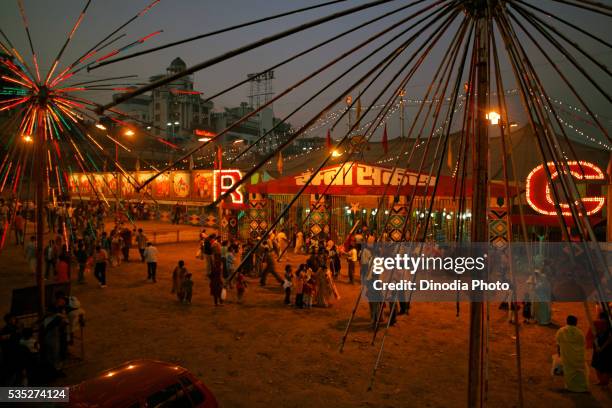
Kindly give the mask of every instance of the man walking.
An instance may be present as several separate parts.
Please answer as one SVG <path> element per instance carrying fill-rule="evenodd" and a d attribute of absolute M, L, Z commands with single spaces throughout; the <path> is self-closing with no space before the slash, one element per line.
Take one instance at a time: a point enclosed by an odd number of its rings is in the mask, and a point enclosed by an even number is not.
<path fill-rule="evenodd" d="M 122 243 L 122 247 L 121 249 L 123 257 L 123 261 L 125 262 L 129 262 L 129 254 L 132 244 L 132 232 L 129 228 L 125 227 L 121 232 Z"/>
<path fill-rule="evenodd" d="M 144 231 L 140 228 L 139 228 L 136 235 L 136 241 L 141 260 L 143 263 L 145 260 L 144 255 L 145 247 L 146 249 L 147 238 L 143 232 Z"/>
<path fill-rule="evenodd" d="M 358 261 L 358 250 L 355 246 L 351 245 L 349 251 L 347 252 L 348 270 L 348 274 L 349 282 L 350 284 L 354 284 L 354 274 Z"/>
<path fill-rule="evenodd" d="M 98 279 L 101 288 L 106 288 L 106 271 L 108 259 L 108 255 L 105 249 L 98 245 L 97 244 L 94 256 L 95 261 L 94 272 L 95 277 Z"/>
<path fill-rule="evenodd" d="M 261 273 L 260 280 L 260 286 L 265 286 L 267 277 L 268 274 L 272 274 L 279 283 L 282 284 L 285 282 L 281 278 L 276 271 L 274 258 L 272 249 L 268 248 L 268 249 L 264 251 L 263 259 L 263 263 L 266 265 L 263 269 Z"/>
<path fill-rule="evenodd" d="M 147 264 L 148 280 L 149 280 L 156 284 L 156 278 L 157 258 L 158 252 L 157 248 L 153 246 L 151 242 L 148 242 L 146 247 L 144 251 L 144 257 Z"/>

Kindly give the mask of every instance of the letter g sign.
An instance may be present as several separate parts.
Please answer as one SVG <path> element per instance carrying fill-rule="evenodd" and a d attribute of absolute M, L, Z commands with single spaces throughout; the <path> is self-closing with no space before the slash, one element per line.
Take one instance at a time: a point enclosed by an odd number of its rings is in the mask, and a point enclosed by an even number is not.
<path fill-rule="evenodd" d="M 557 214 L 554 204 L 554 198 L 546 176 L 544 165 L 542 164 L 533 169 L 526 179 L 526 194 L 528 204 L 537 212 L 546 215 L 555 215 Z M 568 164 L 571 175 L 578 180 L 605 180 L 605 176 L 602 170 L 593 163 L 581 161 L 569 161 Z M 600 196 L 594 197 L 582 197 L 581 199 L 588 215 L 599 212 L 605 204 L 605 198 Z M 547 163 L 553 181 L 558 177 L 558 173 L 552 161 Z M 571 212 L 567 203 L 560 203 L 563 216 L 571 216 Z"/>

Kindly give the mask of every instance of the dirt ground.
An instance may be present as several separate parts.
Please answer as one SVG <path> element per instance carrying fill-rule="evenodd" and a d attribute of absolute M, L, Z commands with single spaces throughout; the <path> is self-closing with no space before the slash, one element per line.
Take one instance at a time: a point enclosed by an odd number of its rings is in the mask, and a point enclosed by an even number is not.
<path fill-rule="evenodd" d="M 347 284 L 344 274 L 338 286 L 342 298 L 329 309 L 298 310 L 284 305 L 281 288 L 271 279 L 267 287 L 259 287 L 257 280 L 251 280 L 243 305 L 234 303 L 235 292 L 230 292 L 227 304 L 222 307 L 213 307 L 201 261 L 195 259 L 195 242 L 159 246 L 158 283 L 146 282 L 146 267 L 141 262 L 131 262 L 109 270 L 107 289 L 99 288 L 93 276 L 87 276 L 86 285 L 73 284 L 73 291 L 86 310 L 86 361 L 67 369 L 67 376 L 56 385 L 73 384 L 128 360 L 144 358 L 176 362 L 192 371 L 210 387 L 223 407 L 466 407 L 469 304 L 461 304 L 459 317 L 455 316 L 455 303 L 415 303 L 408 316 L 401 316 L 397 325 L 387 332 L 383 357 L 371 392 L 367 390 L 381 338 L 372 346 L 366 304 L 361 305 L 343 353 L 339 353 L 338 348 L 359 288 Z M 582 304 L 553 304 L 553 326 L 522 325 L 520 330 L 525 407 L 612 407 L 612 387 L 604 389 L 592 384 L 592 393 L 579 395 L 563 392 L 562 378 L 550 376 L 551 356 L 555 351 L 554 333 L 569 313 L 578 315 L 580 329 L 586 330 L 586 318 Z M 488 405 L 492 407 L 517 407 L 517 384 L 514 330 L 496 304 L 492 304 L 489 324 Z M 11 289 L 34 284 L 19 248 L 10 243 L 0 254 L 0 308 L 9 309 Z M 178 259 L 184 259 L 195 280 L 193 305 L 181 305 L 171 293 L 171 271 Z M 156 224 L 143 222 L 144 232 L 163 228 Z M 286 260 L 296 265 L 302 257 L 292 255 Z M 591 383 L 596 381 L 591 371 Z"/>

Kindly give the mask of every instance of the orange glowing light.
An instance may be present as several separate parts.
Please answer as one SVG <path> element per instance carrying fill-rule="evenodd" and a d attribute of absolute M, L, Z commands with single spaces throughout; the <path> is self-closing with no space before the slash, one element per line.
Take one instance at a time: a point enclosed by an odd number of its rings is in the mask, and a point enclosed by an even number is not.
<path fill-rule="evenodd" d="M 199 129 L 195 129 L 194 132 L 195 135 L 201 137 L 205 137 L 212 138 L 216 136 L 216 133 L 210 131 Z"/>
<path fill-rule="evenodd" d="M 555 202 L 552 196 L 551 187 L 548 182 L 544 165 L 542 164 L 533 169 L 528 176 L 526 180 L 526 195 L 527 201 L 531 208 L 537 212 L 544 215 L 556 215 Z M 584 161 L 568 161 L 570 175 L 577 180 L 605 180 L 604 172 L 596 165 L 592 163 Z M 603 207 L 605 203 L 605 197 L 601 196 L 584 197 L 580 199 L 588 215 L 598 213 Z M 547 163 L 551 176 L 553 182 L 559 175 L 553 162 Z M 563 216 L 572 216 L 568 203 L 559 203 Z"/>

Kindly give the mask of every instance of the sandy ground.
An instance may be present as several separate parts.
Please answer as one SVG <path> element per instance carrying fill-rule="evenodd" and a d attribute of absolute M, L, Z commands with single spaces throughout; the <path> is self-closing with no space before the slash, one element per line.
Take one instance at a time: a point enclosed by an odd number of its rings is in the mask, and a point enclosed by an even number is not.
<path fill-rule="evenodd" d="M 342 298 L 330 309 L 297 310 L 283 305 L 281 289 L 270 279 L 268 287 L 262 288 L 252 280 L 243 305 L 234 304 L 235 293 L 231 291 L 226 306 L 214 308 L 201 262 L 195 259 L 195 243 L 159 245 L 158 284 L 147 283 L 144 263 L 132 262 L 109 270 L 107 289 L 100 289 L 91 275 L 83 285 L 73 284 L 73 291 L 87 310 L 85 361 L 67 370 L 67 376 L 58 384 L 73 384 L 130 359 L 147 358 L 176 362 L 188 368 L 210 387 L 223 407 L 466 407 L 469 305 L 462 303 L 459 317 L 455 317 L 455 303 L 414 303 L 409 315 L 400 317 L 398 324 L 387 332 L 382 360 L 372 391 L 367 390 L 381 338 L 372 346 L 366 304 L 361 305 L 343 354 L 338 352 L 338 347 L 359 287 L 345 284 L 346 276 L 338 285 Z M 612 386 L 605 389 L 592 385 L 592 393 L 579 395 L 563 392 L 562 379 L 549 376 L 551 356 L 555 351 L 554 333 L 568 313 L 577 314 L 580 328 L 586 330 L 586 318 L 581 304 L 553 304 L 553 326 L 522 325 L 520 332 L 525 401 L 526 407 L 612 407 Z M 514 329 L 507 321 L 507 316 L 492 303 L 489 336 L 488 405 L 492 407 L 517 407 L 517 384 Z M 0 254 L 0 307 L 9 310 L 11 288 L 30 286 L 33 282 L 19 249 L 11 243 Z M 181 305 L 171 293 L 171 271 L 178 259 L 184 259 L 195 280 L 193 305 Z M 157 224 L 144 224 L 145 230 L 161 229 Z M 297 265 L 301 257 L 291 256 L 287 261 Z"/>

